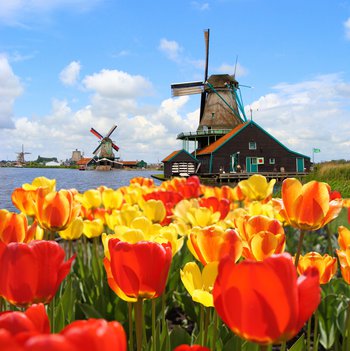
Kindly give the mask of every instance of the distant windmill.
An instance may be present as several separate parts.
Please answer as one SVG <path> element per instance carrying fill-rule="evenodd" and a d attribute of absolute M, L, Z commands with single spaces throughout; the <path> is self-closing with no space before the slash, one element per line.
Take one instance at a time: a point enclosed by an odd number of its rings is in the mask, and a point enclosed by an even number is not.
<path fill-rule="evenodd" d="M 239 84 L 235 78 L 235 75 L 225 74 L 216 74 L 208 77 L 209 45 L 209 28 L 204 33 L 206 53 L 204 77 L 204 81 L 200 81 L 171 84 L 172 95 L 177 96 L 197 94 L 201 93 L 199 124 L 197 129 L 197 133 L 186 134 L 182 133 L 178 135 L 178 139 L 185 140 L 190 140 L 198 142 L 198 149 L 201 149 L 227 133 L 230 130 L 247 121 L 239 89 Z"/>
<path fill-rule="evenodd" d="M 117 127 L 117 125 L 114 125 L 105 136 L 104 136 L 98 132 L 93 128 L 90 129 L 90 132 L 96 136 L 100 141 L 99 144 L 93 152 L 93 153 L 97 158 L 97 162 L 100 163 L 112 165 L 116 157 L 113 151 L 114 150 L 118 152 L 119 148 L 116 144 L 112 141 L 111 136 Z"/>
<path fill-rule="evenodd" d="M 17 163 L 22 165 L 23 164 L 26 162 L 25 159 L 24 155 L 28 154 L 32 154 L 28 152 L 24 152 L 24 146 L 22 143 L 22 151 L 18 152 L 17 153 L 18 157 L 17 155 Z"/>

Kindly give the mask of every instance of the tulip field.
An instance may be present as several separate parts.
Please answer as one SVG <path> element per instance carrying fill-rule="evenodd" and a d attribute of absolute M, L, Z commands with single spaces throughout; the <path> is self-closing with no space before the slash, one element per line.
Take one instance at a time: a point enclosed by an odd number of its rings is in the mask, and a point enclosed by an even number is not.
<path fill-rule="evenodd" d="M 292 351 L 329 350 L 350 351 L 350 238 L 349 213 L 350 201 L 326 183 L 312 180 L 303 184 L 296 178 L 285 179 L 277 196 L 274 190 L 276 181 L 256 174 L 232 187 L 203 185 L 197 176 L 167 180 L 156 187 L 152 179 L 139 177 L 131 179 L 130 184 L 117 189 L 102 186 L 81 193 L 75 189 L 56 189 L 56 181 L 41 176 L 8 194 L 18 211 L 0 210 L 0 351 L 134 351 L 215 351 L 231 351 L 288 350 Z"/>

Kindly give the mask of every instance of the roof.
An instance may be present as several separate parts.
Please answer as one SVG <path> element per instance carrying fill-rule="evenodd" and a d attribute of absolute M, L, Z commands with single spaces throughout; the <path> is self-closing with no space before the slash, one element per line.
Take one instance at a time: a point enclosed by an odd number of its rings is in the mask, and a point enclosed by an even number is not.
<path fill-rule="evenodd" d="M 120 161 L 121 164 L 126 165 L 136 165 L 141 161 Z"/>
<path fill-rule="evenodd" d="M 305 158 L 309 158 L 310 160 L 310 157 L 297 152 L 291 150 L 284 145 L 256 123 L 251 120 L 247 122 L 242 124 L 241 124 L 234 128 L 228 133 L 216 141 L 200 151 L 196 154 L 198 156 L 208 154 L 210 154 L 216 151 L 228 141 L 233 138 L 250 124 L 255 126 L 265 133 L 266 134 L 282 147 L 288 151 L 296 155 L 301 156 Z"/>
<path fill-rule="evenodd" d="M 176 156 L 181 153 L 185 153 L 191 157 L 194 161 L 198 162 L 198 161 L 192 154 L 188 152 L 184 149 L 180 149 L 182 150 L 178 150 L 174 151 L 161 161 L 161 162 L 165 163 L 163 162 L 168 162 Z"/>
<path fill-rule="evenodd" d="M 85 165 L 92 159 L 90 158 L 81 158 L 80 160 L 75 163 L 78 165 Z"/>
<path fill-rule="evenodd" d="M 240 124 L 234 128 L 228 133 L 217 140 L 213 143 L 209 145 L 197 153 L 197 155 L 200 155 L 209 154 L 213 152 L 219 148 L 221 146 L 228 140 L 240 131 L 250 123 L 248 122 L 246 123 Z"/>

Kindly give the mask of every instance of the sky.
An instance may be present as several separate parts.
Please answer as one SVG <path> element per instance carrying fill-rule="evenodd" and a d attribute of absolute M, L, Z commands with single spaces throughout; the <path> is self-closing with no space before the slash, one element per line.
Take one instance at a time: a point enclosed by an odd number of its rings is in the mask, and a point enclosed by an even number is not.
<path fill-rule="evenodd" d="M 308 156 L 318 162 L 350 158 L 350 1 L 330 0 L 213 0 L 179 1 L 67 0 L 13 0 L 0 2 L 0 160 L 15 160 L 23 145 L 27 162 L 40 156 L 68 160 L 76 149 L 82 151 L 85 157 L 93 157 L 92 153 L 98 145 L 98 139 L 90 131 L 91 126 L 104 136 L 113 125 L 118 125 L 111 138 L 120 149 L 116 156 L 126 161 L 143 160 L 149 163 L 159 162 L 173 151 L 181 149 L 183 144 L 175 137 L 182 132 L 196 131 L 198 125 L 200 97 L 195 95 L 172 98 L 170 87 L 172 83 L 203 80 L 205 56 L 204 30 L 210 28 L 209 74 L 236 73 L 247 115 L 288 148 Z M 313 153 L 314 148 L 320 149 L 321 153 Z"/>

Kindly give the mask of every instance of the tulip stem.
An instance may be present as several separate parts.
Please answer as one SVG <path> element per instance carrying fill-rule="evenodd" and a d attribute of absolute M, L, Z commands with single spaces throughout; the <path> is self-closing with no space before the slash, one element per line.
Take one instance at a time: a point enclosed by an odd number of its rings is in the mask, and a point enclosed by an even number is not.
<path fill-rule="evenodd" d="M 209 327 L 210 310 L 207 308 L 204 309 L 205 314 L 204 327 L 204 341 L 203 346 L 206 345 L 207 345 L 208 327 Z"/>
<path fill-rule="evenodd" d="M 217 332 L 219 328 L 219 322 L 217 313 L 215 309 L 213 311 L 213 322 L 214 328 L 213 332 L 212 345 L 211 349 L 213 350 L 217 349 L 216 348 Z"/>
<path fill-rule="evenodd" d="M 311 322 L 312 316 L 311 316 L 308 321 L 307 326 L 307 333 L 306 346 L 306 350 L 311 350 Z"/>
<path fill-rule="evenodd" d="M 260 351 L 268 351 L 268 345 L 260 345 Z"/>
<path fill-rule="evenodd" d="M 329 225 L 326 225 L 327 240 L 328 246 L 329 255 L 333 255 L 333 250 L 331 237 L 332 235 Z"/>
<path fill-rule="evenodd" d="M 130 302 L 127 303 L 128 307 L 128 311 L 129 327 L 129 349 L 132 350 L 134 349 L 134 344 L 133 329 L 132 312 L 132 303 Z"/>
<path fill-rule="evenodd" d="M 350 344 L 350 303 L 349 301 L 347 312 L 346 323 L 345 340 L 344 339 L 345 346 L 344 350 L 349 350 Z"/>
<path fill-rule="evenodd" d="M 297 269 L 298 265 L 299 259 L 301 252 L 302 245 L 304 236 L 305 235 L 305 231 L 304 230 L 300 230 L 299 242 L 298 243 L 297 252 L 295 258 L 295 266 Z"/>
<path fill-rule="evenodd" d="M 318 335 L 318 310 L 316 310 L 314 314 L 314 327 L 313 344 L 313 350 L 315 350 L 316 351 L 317 349 Z"/>
<path fill-rule="evenodd" d="M 200 344 L 203 345 L 204 345 L 204 306 L 202 305 L 200 305 L 200 329 L 199 327 L 200 333 L 199 332 L 200 339 Z"/>
<path fill-rule="evenodd" d="M 141 351 L 142 349 L 142 344 L 143 324 L 143 299 L 139 297 L 135 303 L 135 313 L 136 335 L 137 347 L 137 351 Z"/>
<path fill-rule="evenodd" d="M 153 299 L 151 300 L 152 306 L 152 338 L 153 350 L 155 351 L 157 350 L 157 346 L 156 329 L 156 304 L 155 299 Z"/>

